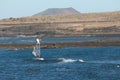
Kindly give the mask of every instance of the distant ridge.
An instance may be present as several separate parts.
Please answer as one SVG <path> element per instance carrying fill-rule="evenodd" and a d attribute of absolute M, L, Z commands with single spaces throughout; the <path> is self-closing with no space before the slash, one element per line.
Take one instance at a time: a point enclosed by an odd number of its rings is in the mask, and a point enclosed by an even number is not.
<path fill-rule="evenodd" d="M 69 8 L 50 8 L 42 12 L 38 13 L 32 16 L 36 16 L 47 15 L 56 15 L 69 14 L 79 14 L 80 12 L 71 7 Z"/>
<path fill-rule="evenodd" d="M 59 15 L 39 16 L 31 16 L 19 18 L 13 18 L 11 17 L 7 19 L 4 19 L 0 20 L 0 36 L 16 36 L 20 35 L 27 36 L 37 36 L 41 38 L 61 37 L 76 37 L 85 36 L 108 37 L 119 37 L 120 35 L 120 11 L 115 11 L 113 12 L 106 12 L 86 13 L 82 13 L 76 14 L 76 13 L 72 15 Z M 47 9 L 50 10 L 51 12 L 51 9 Z M 54 48 L 54 45 L 53 46 Z"/>

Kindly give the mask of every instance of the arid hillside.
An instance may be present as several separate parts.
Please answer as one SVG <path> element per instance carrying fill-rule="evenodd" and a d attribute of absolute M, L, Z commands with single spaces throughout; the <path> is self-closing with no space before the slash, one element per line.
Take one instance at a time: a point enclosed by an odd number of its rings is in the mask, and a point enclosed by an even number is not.
<path fill-rule="evenodd" d="M 120 32 L 120 11 L 115 11 L 117 12 L 112 12 L 94 13 L 82 13 L 78 14 L 62 15 L 55 15 L 37 16 L 33 16 L 18 18 L 12 18 L 4 19 L 0 20 L 0 36 L 10 36 L 25 35 L 29 36 L 33 35 L 37 35 L 41 37 L 62 37 L 85 36 L 119 36 Z"/>

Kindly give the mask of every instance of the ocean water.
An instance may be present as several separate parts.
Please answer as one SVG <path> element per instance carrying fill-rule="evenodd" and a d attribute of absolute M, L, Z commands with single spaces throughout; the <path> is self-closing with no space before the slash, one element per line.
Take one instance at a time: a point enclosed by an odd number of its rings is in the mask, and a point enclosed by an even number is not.
<path fill-rule="evenodd" d="M 87 36 L 89 37 L 79 37 L 65 38 L 42 38 L 41 41 L 42 43 L 47 42 L 45 43 L 59 42 L 75 42 L 80 41 L 78 42 L 91 41 L 104 40 L 120 40 L 120 37 L 91 37 Z M 36 38 L 37 37 L 27 37 L 23 36 L 25 37 L 21 37 L 17 36 L 19 37 L 0 37 L 0 44 L 15 44 L 15 43 L 19 44 L 23 43 L 21 44 L 27 44 L 25 43 L 29 44 L 27 43 L 31 44 L 29 43 L 34 43 Z"/>
<path fill-rule="evenodd" d="M 34 57 L 32 54 L 32 49 L 20 49 L 16 50 L 6 49 L 0 49 L 0 80 L 120 80 L 120 47 L 114 47 L 110 46 L 112 47 L 106 47 L 88 48 L 67 48 L 49 49 L 41 49 L 41 57 L 45 59 L 43 60 L 39 60 L 35 58 Z"/>

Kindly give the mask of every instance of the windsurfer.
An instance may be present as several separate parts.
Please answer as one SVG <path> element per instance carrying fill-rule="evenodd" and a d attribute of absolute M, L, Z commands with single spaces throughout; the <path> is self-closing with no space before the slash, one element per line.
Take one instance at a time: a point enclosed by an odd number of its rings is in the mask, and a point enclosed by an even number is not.
<path fill-rule="evenodd" d="M 40 41 L 37 37 L 36 42 L 36 44 L 40 45 Z"/>

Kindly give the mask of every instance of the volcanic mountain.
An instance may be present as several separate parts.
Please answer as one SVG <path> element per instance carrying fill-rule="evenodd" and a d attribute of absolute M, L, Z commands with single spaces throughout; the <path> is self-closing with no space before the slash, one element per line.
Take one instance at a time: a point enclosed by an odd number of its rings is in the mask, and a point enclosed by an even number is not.
<path fill-rule="evenodd" d="M 50 8 L 42 12 L 38 13 L 32 16 L 36 16 L 47 15 L 56 15 L 69 14 L 79 14 L 80 12 L 71 7 L 69 8 Z"/>

